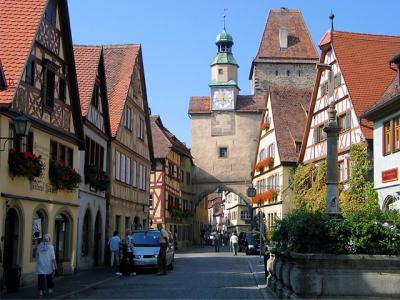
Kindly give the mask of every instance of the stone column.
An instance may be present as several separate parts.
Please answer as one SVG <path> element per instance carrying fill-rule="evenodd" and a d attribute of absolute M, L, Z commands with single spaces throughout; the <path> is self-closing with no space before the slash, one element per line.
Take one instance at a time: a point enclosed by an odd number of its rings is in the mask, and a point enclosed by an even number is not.
<path fill-rule="evenodd" d="M 340 214 L 339 207 L 338 176 L 338 156 L 337 145 L 338 137 L 340 130 L 337 124 L 336 112 L 335 108 L 335 104 L 332 102 L 329 106 L 328 114 L 329 116 L 329 123 L 323 128 L 327 135 L 327 169 L 326 174 L 327 194 L 326 198 L 327 204 L 325 213 L 329 215 L 336 216 Z"/>

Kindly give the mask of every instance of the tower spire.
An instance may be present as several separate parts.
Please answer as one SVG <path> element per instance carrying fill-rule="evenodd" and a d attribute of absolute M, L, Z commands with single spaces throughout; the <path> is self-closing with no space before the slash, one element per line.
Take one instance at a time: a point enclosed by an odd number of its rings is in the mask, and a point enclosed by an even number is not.
<path fill-rule="evenodd" d="M 334 26 L 334 22 L 335 14 L 334 16 L 333 11 L 331 11 L 331 13 L 329 17 L 329 18 L 331 21 L 330 36 L 330 40 L 332 46 L 333 43 L 333 38 Z"/>
<path fill-rule="evenodd" d="M 226 8 L 224 8 L 223 21 L 223 30 L 226 31 L 226 12 L 229 10 Z"/>

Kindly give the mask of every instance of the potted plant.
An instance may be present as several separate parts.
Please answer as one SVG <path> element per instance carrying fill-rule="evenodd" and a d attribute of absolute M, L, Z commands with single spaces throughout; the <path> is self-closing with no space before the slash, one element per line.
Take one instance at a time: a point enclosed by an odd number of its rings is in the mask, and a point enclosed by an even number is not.
<path fill-rule="evenodd" d="M 50 182 L 55 190 L 66 190 L 71 191 L 77 188 L 81 181 L 81 176 L 77 173 L 75 169 L 67 165 L 63 161 L 58 161 L 50 160 L 49 175 Z"/>
<path fill-rule="evenodd" d="M 15 148 L 11 148 L 9 152 L 9 157 L 8 161 L 9 167 L 9 173 L 12 178 L 16 176 L 21 176 L 26 177 L 30 180 L 32 180 L 36 177 L 40 177 L 42 174 L 45 166 L 40 155 L 38 156 L 29 151 L 21 152 L 17 152 Z"/>

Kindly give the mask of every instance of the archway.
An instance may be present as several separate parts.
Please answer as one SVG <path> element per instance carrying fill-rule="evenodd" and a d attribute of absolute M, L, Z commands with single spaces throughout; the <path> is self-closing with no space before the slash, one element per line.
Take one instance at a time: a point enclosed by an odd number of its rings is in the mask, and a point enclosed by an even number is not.
<path fill-rule="evenodd" d="M 102 222 L 100 212 L 99 210 L 96 216 L 94 230 L 93 255 L 94 265 L 96 266 L 100 264 L 101 264 L 101 252 L 102 228 Z"/>
<path fill-rule="evenodd" d="M 86 210 L 82 226 L 82 230 L 81 247 L 81 256 L 84 257 L 89 256 L 90 252 L 90 243 L 91 237 L 90 239 L 91 225 L 91 219 L 90 212 L 89 208 Z"/>
<path fill-rule="evenodd" d="M 12 208 L 9 208 L 6 214 L 5 229 L 4 250 L 3 263 L 3 267 L 6 268 L 19 263 L 19 257 L 20 235 L 21 221 L 18 213 L 16 209 Z"/>
<path fill-rule="evenodd" d="M 56 260 L 59 265 L 59 272 L 62 273 L 63 271 L 62 266 L 62 262 L 70 260 L 70 251 L 71 247 L 70 247 L 72 235 L 72 220 L 66 212 L 62 212 L 57 214 L 55 220 L 55 236 L 54 240 L 55 244 L 55 250 Z"/>
<path fill-rule="evenodd" d="M 383 202 L 382 206 L 382 210 L 386 211 L 390 209 L 390 205 L 396 201 L 396 199 L 391 195 L 387 195 L 389 196 L 386 196 Z"/>

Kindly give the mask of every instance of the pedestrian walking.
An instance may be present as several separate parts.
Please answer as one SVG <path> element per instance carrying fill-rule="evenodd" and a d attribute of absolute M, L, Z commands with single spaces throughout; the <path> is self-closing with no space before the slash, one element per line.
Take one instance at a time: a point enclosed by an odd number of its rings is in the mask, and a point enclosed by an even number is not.
<path fill-rule="evenodd" d="M 37 262 L 36 269 L 36 273 L 38 276 L 38 286 L 39 298 L 43 298 L 46 290 L 47 290 L 47 294 L 50 298 L 53 294 L 54 288 L 53 275 L 53 271 L 57 269 L 55 254 L 53 245 L 51 243 L 51 238 L 50 234 L 45 234 L 42 241 L 38 246 L 36 252 L 36 258 Z"/>
<path fill-rule="evenodd" d="M 230 246 L 232 250 L 233 251 L 235 256 L 237 255 L 238 249 L 238 237 L 235 232 L 234 232 L 231 237 L 230 240 Z"/>
<path fill-rule="evenodd" d="M 214 235 L 213 241 L 214 239 L 214 242 L 215 252 L 219 252 L 220 250 L 220 236 L 218 232 Z"/>
<path fill-rule="evenodd" d="M 116 264 L 116 266 L 119 266 L 120 258 L 120 248 L 121 240 L 118 234 L 120 233 L 116 230 L 115 232 L 114 230 L 113 236 L 109 241 L 108 243 L 110 248 L 111 256 L 111 260 L 110 264 L 112 268 L 114 265 L 114 260 Z"/>
<path fill-rule="evenodd" d="M 167 270 L 166 253 L 169 241 L 169 239 L 168 232 L 163 228 L 163 224 L 158 222 L 157 227 L 160 232 L 160 249 L 158 257 L 158 264 L 159 270 L 158 275 L 167 275 Z"/>
<path fill-rule="evenodd" d="M 202 229 L 200 231 L 200 240 L 201 248 L 204 248 L 205 240 L 205 231 L 206 230 Z"/>
<path fill-rule="evenodd" d="M 119 267 L 119 271 L 116 275 L 127 275 L 136 276 L 135 266 L 134 261 L 134 248 L 133 239 L 131 234 L 132 234 L 131 230 L 128 229 L 126 232 L 126 236 L 124 240 L 123 247 L 123 256 Z"/>

